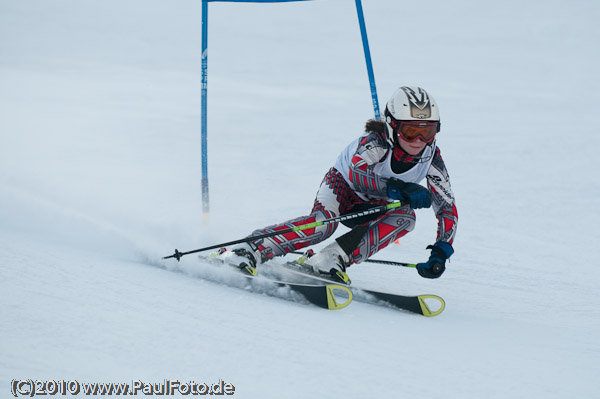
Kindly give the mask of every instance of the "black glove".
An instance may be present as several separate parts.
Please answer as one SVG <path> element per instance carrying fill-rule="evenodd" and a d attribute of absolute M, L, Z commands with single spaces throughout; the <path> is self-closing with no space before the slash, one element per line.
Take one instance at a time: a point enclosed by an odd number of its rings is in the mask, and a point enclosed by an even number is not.
<path fill-rule="evenodd" d="M 424 187 L 415 183 L 407 183 L 395 178 L 390 178 L 387 183 L 387 190 L 389 198 L 402 201 L 410 204 L 412 209 L 429 208 L 431 205 L 431 193 Z"/>
<path fill-rule="evenodd" d="M 426 262 L 417 264 L 417 270 L 420 275 L 425 278 L 429 278 L 433 279 L 441 276 L 445 270 L 445 262 L 454 252 L 452 245 L 445 242 L 437 242 L 436 244 L 427 246 L 427 249 L 431 249 L 431 254 L 429 260 Z"/>

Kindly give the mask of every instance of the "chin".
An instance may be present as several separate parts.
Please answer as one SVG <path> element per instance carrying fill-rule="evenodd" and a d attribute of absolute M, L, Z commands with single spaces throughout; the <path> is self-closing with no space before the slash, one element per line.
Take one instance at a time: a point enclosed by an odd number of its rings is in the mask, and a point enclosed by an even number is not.
<path fill-rule="evenodd" d="M 426 146 L 427 145 L 423 145 L 411 143 L 401 140 L 400 141 L 400 148 L 408 154 L 408 155 L 415 156 L 420 154 Z"/>
<path fill-rule="evenodd" d="M 419 148 L 410 148 L 409 151 L 407 151 L 408 154 L 414 156 L 418 155 L 424 148 L 425 147 L 421 147 Z"/>

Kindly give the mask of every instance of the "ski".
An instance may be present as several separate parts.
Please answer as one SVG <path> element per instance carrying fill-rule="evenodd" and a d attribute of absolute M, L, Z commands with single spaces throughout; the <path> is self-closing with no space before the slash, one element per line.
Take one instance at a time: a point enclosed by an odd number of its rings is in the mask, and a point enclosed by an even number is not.
<path fill-rule="evenodd" d="M 407 296 L 353 287 L 350 287 L 355 301 L 365 303 L 404 310 L 428 317 L 436 316 L 443 312 L 445 308 L 445 301 L 440 297 L 436 295 L 425 295 Z M 437 304 L 437 308 L 431 308 L 428 302 Z"/>
<path fill-rule="evenodd" d="M 430 294 L 410 296 L 389 293 L 346 285 L 346 286 L 353 294 L 353 300 L 359 302 L 404 310 L 428 317 L 436 316 L 443 312 L 445 308 L 445 301 L 439 296 Z M 296 260 L 277 265 L 297 276 L 305 277 L 304 281 L 317 281 L 324 284 L 332 283 L 332 277 L 328 272 L 322 271 L 317 275 L 310 268 L 303 264 L 313 253 L 309 252 Z"/>
<path fill-rule="evenodd" d="M 326 271 L 320 271 L 319 275 L 313 273 L 312 269 L 301 264 L 309 258 L 304 256 L 296 260 L 283 263 L 269 262 L 261 264 L 260 268 L 261 272 L 257 275 L 246 274 L 238 265 L 228 265 L 240 271 L 240 275 L 251 281 L 257 281 L 279 287 L 286 287 L 300 294 L 309 302 L 322 308 L 334 310 L 344 308 L 353 301 L 379 306 L 402 310 L 428 317 L 435 317 L 445 310 L 445 301 L 439 296 L 430 294 L 409 296 L 389 293 L 347 285 L 333 281 L 333 277 Z M 199 256 L 200 259 L 213 264 L 227 264 L 221 259 L 217 258 L 218 253 L 212 253 L 208 256 Z M 289 274 L 294 276 L 299 280 L 293 281 L 286 281 Z M 339 298 L 345 298 L 346 302 L 340 302 Z"/>
<path fill-rule="evenodd" d="M 244 273 L 237 265 L 227 264 L 224 260 L 217 258 L 218 253 L 213 253 L 208 256 L 199 256 L 199 259 L 212 264 L 223 265 L 227 265 L 240 271 L 240 275 L 248 280 L 253 288 L 259 288 L 265 285 L 276 287 L 284 287 L 300 294 L 305 299 L 312 304 L 325 309 L 334 310 L 341 309 L 347 306 L 352 302 L 353 296 L 352 291 L 345 286 L 331 283 L 327 284 L 299 283 L 278 280 L 262 275 L 252 275 Z M 271 296 L 282 297 L 274 293 L 270 293 Z M 252 284 L 257 282 L 256 286 Z"/>
<path fill-rule="evenodd" d="M 409 296 L 389 293 L 373 290 L 364 289 L 359 287 L 345 285 L 352 292 L 354 301 L 375 305 L 404 310 L 428 317 L 438 316 L 445 308 L 445 301 L 439 296 L 430 294 Z M 330 284 L 332 280 L 312 274 L 306 274 L 284 266 L 286 270 L 301 277 L 305 277 L 307 282 L 311 280 L 320 282 L 322 284 Z"/>

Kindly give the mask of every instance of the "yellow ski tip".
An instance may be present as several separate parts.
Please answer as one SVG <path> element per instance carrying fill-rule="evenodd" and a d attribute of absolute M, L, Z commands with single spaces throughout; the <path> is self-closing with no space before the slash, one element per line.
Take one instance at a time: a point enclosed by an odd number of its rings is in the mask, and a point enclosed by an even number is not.
<path fill-rule="evenodd" d="M 351 291 L 347 286 L 329 284 L 327 287 L 327 305 L 328 309 L 335 310 L 344 308 L 352 302 L 353 296 Z M 338 302 L 336 295 L 333 291 L 338 290 L 345 292 L 347 294 L 347 298 L 345 302 L 341 303 Z"/>
<path fill-rule="evenodd" d="M 441 297 L 434 295 L 419 295 L 418 298 L 420 306 L 421 306 L 422 314 L 427 317 L 431 317 L 436 316 L 443 312 L 445 308 L 445 301 Z M 426 302 L 427 299 L 434 300 L 438 301 L 440 307 L 436 310 L 432 311 Z"/>

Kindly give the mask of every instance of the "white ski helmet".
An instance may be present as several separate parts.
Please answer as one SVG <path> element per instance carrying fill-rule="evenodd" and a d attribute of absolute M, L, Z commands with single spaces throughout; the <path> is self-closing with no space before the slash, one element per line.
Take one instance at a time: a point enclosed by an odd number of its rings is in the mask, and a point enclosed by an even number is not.
<path fill-rule="evenodd" d="M 429 121 L 438 122 L 438 127 L 437 131 L 439 132 L 439 124 L 440 120 L 438 107 L 434 99 L 423 89 L 419 87 L 414 87 L 402 86 L 395 92 L 387 103 L 384 113 L 384 118 L 386 126 L 388 140 L 392 144 L 396 143 L 394 128 L 400 121 Z"/>

